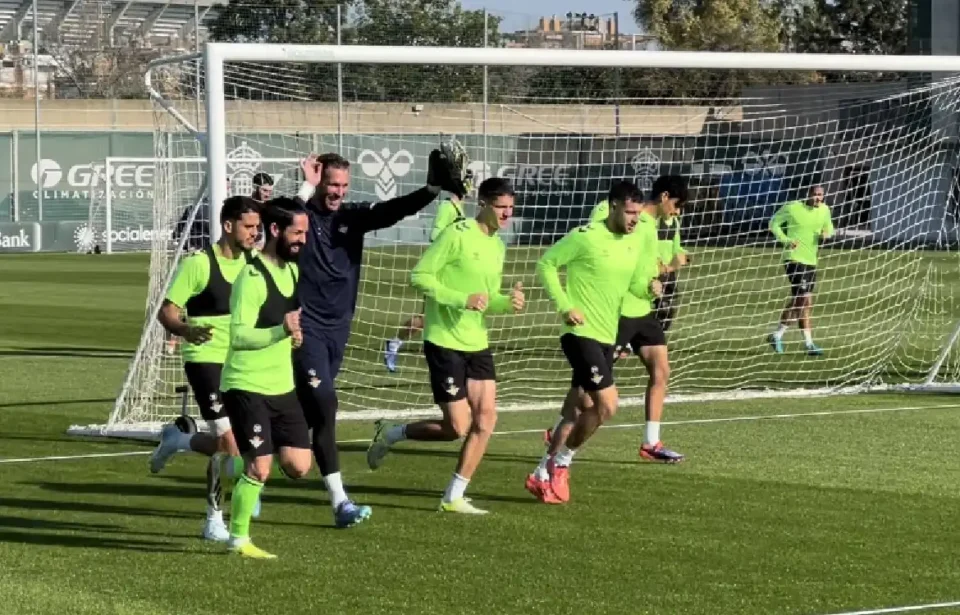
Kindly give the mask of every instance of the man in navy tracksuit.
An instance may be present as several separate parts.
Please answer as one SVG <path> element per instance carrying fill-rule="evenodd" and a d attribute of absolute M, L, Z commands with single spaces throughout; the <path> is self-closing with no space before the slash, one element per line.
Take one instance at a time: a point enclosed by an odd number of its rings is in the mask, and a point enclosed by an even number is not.
<path fill-rule="evenodd" d="M 423 209 L 434 200 L 442 188 L 449 189 L 452 185 L 436 160 L 436 152 L 431 155 L 427 186 L 406 195 L 380 203 L 348 203 L 344 201 L 349 185 L 350 162 L 338 155 L 310 156 L 301 164 L 305 179 L 297 197 L 306 202 L 309 218 L 309 235 L 299 259 L 300 275 L 298 291 L 302 307 L 301 320 L 304 343 L 293 353 L 298 397 L 313 431 L 312 447 L 318 467 L 331 498 L 337 527 L 349 527 L 370 517 L 371 507 L 356 505 L 345 493 L 340 474 L 335 425 L 338 402 L 334 381 L 341 366 L 356 306 L 364 237 L 367 232 L 389 227 Z"/>

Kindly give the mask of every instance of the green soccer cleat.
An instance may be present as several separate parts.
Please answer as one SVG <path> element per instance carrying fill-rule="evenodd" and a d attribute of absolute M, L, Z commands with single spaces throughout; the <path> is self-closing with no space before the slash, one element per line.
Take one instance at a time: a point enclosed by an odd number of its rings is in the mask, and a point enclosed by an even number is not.
<path fill-rule="evenodd" d="M 256 546 L 248 539 L 239 540 L 231 538 L 228 547 L 228 552 L 232 554 L 236 554 L 246 558 L 268 560 L 273 559 L 277 559 L 277 556 L 263 550 Z"/>
<path fill-rule="evenodd" d="M 484 515 L 489 514 L 489 511 L 475 507 L 468 498 L 462 497 L 451 502 L 447 502 L 441 501 L 439 509 L 440 512 L 449 512 L 474 515 Z"/>

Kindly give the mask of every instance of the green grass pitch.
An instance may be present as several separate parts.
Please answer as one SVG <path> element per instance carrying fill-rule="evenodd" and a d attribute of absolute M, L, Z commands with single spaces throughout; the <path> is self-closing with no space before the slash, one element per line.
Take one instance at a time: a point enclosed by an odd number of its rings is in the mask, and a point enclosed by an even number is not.
<path fill-rule="evenodd" d="M 349 530 L 335 531 L 326 495 L 317 476 L 295 483 L 276 475 L 265 490 L 262 518 L 252 526 L 257 543 L 281 556 L 274 562 L 242 561 L 201 540 L 204 459 L 179 455 L 159 477 L 147 472 L 148 443 L 67 437 L 67 426 L 105 421 L 144 322 L 146 256 L 29 255 L 0 259 L 0 615 L 58 614 L 207 615 L 214 613 L 477 613 L 823 614 L 960 600 L 958 510 L 960 506 L 957 397 L 872 395 L 676 404 L 667 406 L 665 441 L 689 456 L 684 464 L 668 467 L 637 462 L 642 411 L 628 407 L 579 454 L 572 471 L 573 501 L 562 507 L 539 506 L 523 489 L 523 479 L 543 452 L 539 430 L 553 421 L 554 412 L 505 413 L 469 494 L 494 513 L 480 519 L 439 515 L 436 506 L 455 462 L 456 445 L 400 445 L 377 473 L 367 471 L 363 454 L 371 425 L 346 421 L 339 428 L 348 492 L 375 510 L 370 522 Z M 723 343 L 713 323 L 689 309 L 676 333 L 675 374 L 686 391 L 706 390 L 723 374 L 755 384 L 809 382 L 869 363 L 863 355 L 887 344 L 852 329 L 863 315 L 919 308 L 945 323 L 957 316 L 907 292 L 882 295 L 902 302 L 860 307 L 871 292 L 913 275 L 931 275 L 941 303 L 955 285 L 956 258 L 877 254 L 846 266 L 838 253 L 824 256 L 834 272 L 845 267 L 846 286 L 824 276 L 821 297 L 839 307 L 818 318 L 829 354 L 821 365 L 796 356 L 771 357 L 761 343 L 784 293 L 774 256 L 744 250 L 723 254 L 723 261 L 758 268 L 764 283 L 730 279 L 712 265 L 721 254 L 702 251 L 684 297 L 709 305 L 711 288 L 742 286 L 742 302 L 712 307 L 729 311 L 731 326 L 744 326 L 743 342 L 691 367 L 683 366 Z M 505 365 L 559 360 L 550 346 L 552 324 L 528 317 L 517 330 L 525 333 L 522 345 L 505 335 L 495 338 L 507 398 L 522 402 L 564 387 L 562 382 L 519 382 Z M 395 311 L 414 311 L 419 303 L 412 292 L 390 302 L 362 304 L 350 385 L 367 396 L 380 377 L 376 341 L 399 323 Z M 888 379 L 918 375 L 935 351 L 936 330 L 890 340 L 901 359 L 881 367 Z M 398 298 L 406 260 L 371 251 L 363 291 L 372 296 L 383 283 Z M 421 403 L 422 383 L 394 387 L 397 402 Z M 416 353 L 405 355 L 397 383 L 419 378 Z M 623 368 L 617 376 L 635 393 L 643 379 Z M 519 266 L 509 272 L 533 287 L 532 273 Z M 544 299 L 531 287 L 533 310 Z M 533 262 L 533 251 L 513 260 Z"/>

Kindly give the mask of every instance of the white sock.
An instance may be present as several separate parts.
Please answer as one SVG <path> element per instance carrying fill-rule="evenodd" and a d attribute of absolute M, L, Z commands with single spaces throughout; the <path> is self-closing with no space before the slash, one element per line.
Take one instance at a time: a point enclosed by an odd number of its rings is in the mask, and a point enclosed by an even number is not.
<path fill-rule="evenodd" d="M 780 323 L 777 329 L 773 334 L 774 338 L 778 340 L 782 339 L 783 336 L 789 327 L 786 324 Z"/>
<path fill-rule="evenodd" d="M 453 476 L 447 487 L 443 496 L 443 502 L 450 503 L 459 499 L 462 498 L 469 483 L 469 480 L 456 473 Z"/>
<path fill-rule="evenodd" d="M 570 465 L 577 450 L 568 448 L 565 444 L 560 448 L 554 459 L 554 461 L 557 466 L 566 467 Z"/>
<path fill-rule="evenodd" d="M 812 333 L 808 328 L 802 331 L 805 343 L 807 346 L 813 345 Z"/>
<path fill-rule="evenodd" d="M 644 444 L 649 445 L 654 445 L 660 441 L 660 421 L 648 421 L 645 423 L 644 436 Z"/>
<path fill-rule="evenodd" d="M 388 350 L 392 352 L 398 352 L 402 345 L 402 341 L 398 337 L 388 341 Z"/>
<path fill-rule="evenodd" d="M 343 487 L 342 480 L 340 472 L 336 472 L 323 477 L 326 488 L 330 496 L 331 504 L 335 512 L 341 503 L 348 499 Z"/>
<path fill-rule="evenodd" d="M 223 524 L 223 515 L 222 510 L 216 509 L 210 506 L 207 506 L 207 510 L 206 517 L 208 521 L 217 521 Z"/>
<path fill-rule="evenodd" d="M 406 424 L 402 425 L 394 425 L 388 429 L 385 435 L 386 442 L 390 445 L 392 445 L 398 442 L 406 439 Z"/>
<path fill-rule="evenodd" d="M 177 451 L 192 451 L 190 444 L 192 439 L 195 434 L 191 434 L 179 432 L 175 440 L 175 447 Z"/>
<path fill-rule="evenodd" d="M 546 480 L 549 478 L 549 474 L 547 470 L 547 466 L 551 457 L 550 453 L 545 453 L 536 469 L 535 468 L 534 474 L 538 479 L 542 480 Z"/>

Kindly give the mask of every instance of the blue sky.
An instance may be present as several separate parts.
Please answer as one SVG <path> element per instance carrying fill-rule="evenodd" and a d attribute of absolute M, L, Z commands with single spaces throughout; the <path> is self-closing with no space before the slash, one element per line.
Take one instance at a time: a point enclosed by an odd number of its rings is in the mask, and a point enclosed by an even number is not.
<path fill-rule="evenodd" d="M 620 30 L 624 33 L 635 33 L 640 31 L 630 15 L 634 3 L 626 0 L 461 0 L 462 7 L 469 9 L 479 9 L 486 8 L 492 13 L 504 16 L 503 31 L 511 31 L 536 27 L 539 17 L 555 14 L 561 16 L 569 12 L 584 12 L 598 14 L 619 13 Z"/>

